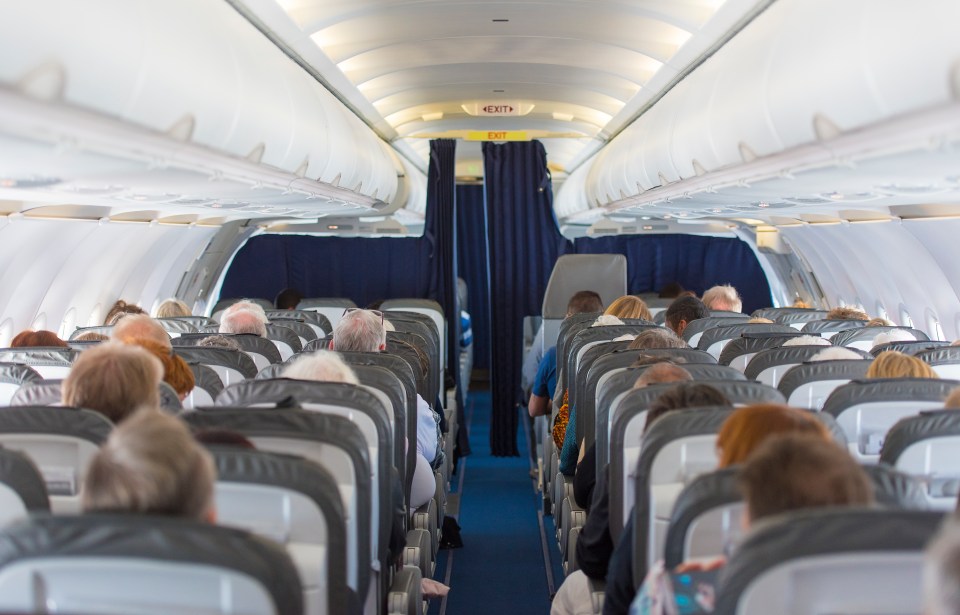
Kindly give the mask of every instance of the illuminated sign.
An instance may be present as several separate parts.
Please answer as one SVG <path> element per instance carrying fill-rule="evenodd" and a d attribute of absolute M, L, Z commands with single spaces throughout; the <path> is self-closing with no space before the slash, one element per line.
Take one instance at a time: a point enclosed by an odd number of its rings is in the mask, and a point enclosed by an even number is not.
<path fill-rule="evenodd" d="M 528 141 L 529 139 L 527 131 L 469 131 L 466 140 L 469 141 Z"/>

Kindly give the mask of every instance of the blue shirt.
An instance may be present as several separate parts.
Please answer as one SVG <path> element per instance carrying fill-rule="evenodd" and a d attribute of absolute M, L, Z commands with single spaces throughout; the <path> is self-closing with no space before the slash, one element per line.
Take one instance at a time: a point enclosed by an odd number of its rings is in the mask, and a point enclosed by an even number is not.
<path fill-rule="evenodd" d="M 533 394 L 543 397 L 552 398 L 556 389 L 557 381 L 557 351 L 555 345 L 547 351 L 540 363 L 533 385 Z"/>

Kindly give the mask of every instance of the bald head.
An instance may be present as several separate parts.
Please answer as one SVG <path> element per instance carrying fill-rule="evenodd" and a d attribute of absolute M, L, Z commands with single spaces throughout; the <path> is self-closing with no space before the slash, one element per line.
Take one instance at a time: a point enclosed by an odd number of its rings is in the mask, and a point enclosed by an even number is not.
<path fill-rule="evenodd" d="M 661 362 L 648 367 L 637 379 L 634 384 L 633 389 L 639 389 L 654 384 L 658 384 L 689 381 L 693 379 L 691 374 L 683 368 L 670 362 Z"/>
<path fill-rule="evenodd" d="M 120 320 L 112 330 L 111 338 L 120 342 L 129 344 L 141 339 L 147 339 L 170 349 L 171 347 L 170 337 L 160 324 L 147 315 L 130 315 Z"/>
<path fill-rule="evenodd" d="M 225 312 L 222 317 L 219 332 L 229 334 L 253 334 L 261 337 L 265 337 L 267 333 L 264 322 L 259 314 L 249 310 L 240 310 L 232 312 Z"/>

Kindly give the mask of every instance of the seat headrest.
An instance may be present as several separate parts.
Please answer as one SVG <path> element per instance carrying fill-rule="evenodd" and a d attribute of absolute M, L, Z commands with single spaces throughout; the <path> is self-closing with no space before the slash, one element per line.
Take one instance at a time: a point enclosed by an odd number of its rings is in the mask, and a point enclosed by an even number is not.
<path fill-rule="evenodd" d="M 585 290 L 591 290 L 599 294 L 604 305 L 609 305 L 616 299 L 627 294 L 627 261 L 625 256 L 618 254 L 579 255 L 562 255 L 557 259 L 547 285 L 542 306 L 542 316 L 546 319 L 563 319 L 566 313 L 568 302 L 575 293 Z"/>
<path fill-rule="evenodd" d="M 39 470 L 27 455 L 17 451 L 0 448 L 0 483 L 4 484 L 18 494 L 29 512 L 41 512 L 51 510 L 45 482 Z"/>

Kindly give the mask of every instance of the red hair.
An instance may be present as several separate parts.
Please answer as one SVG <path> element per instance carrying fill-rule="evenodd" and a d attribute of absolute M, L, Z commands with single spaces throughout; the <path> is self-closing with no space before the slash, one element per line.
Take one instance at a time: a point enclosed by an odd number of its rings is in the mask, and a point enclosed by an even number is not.
<path fill-rule="evenodd" d="M 719 467 L 726 467 L 744 462 L 751 453 L 763 442 L 773 435 L 788 433 L 808 434 L 830 440 L 830 435 L 825 426 L 810 414 L 801 410 L 778 404 L 758 404 L 736 409 L 722 425 L 717 438 L 717 446 L 720 450 Z"/>
<path fill-rule="evenodd" d="M 57 347 L 68 348 L 68 344 L 51 331 L 45 330 L 36 331 L 26 330 L 14 337 L 9 347 L 14 348 L 37 347 Z"/>

